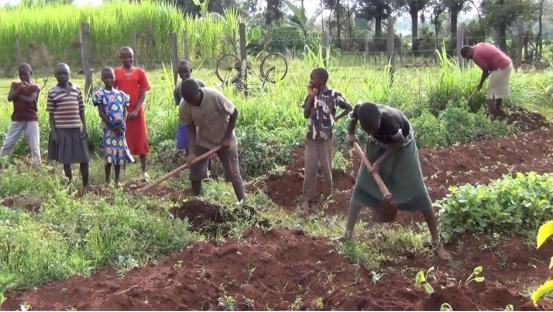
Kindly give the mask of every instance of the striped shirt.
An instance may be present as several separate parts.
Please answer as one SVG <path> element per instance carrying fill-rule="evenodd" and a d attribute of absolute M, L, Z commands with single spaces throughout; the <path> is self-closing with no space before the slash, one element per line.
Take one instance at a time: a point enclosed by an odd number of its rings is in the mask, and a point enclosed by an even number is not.
<path fill-rule="evenodd" d="M 80 116 L 80 112 L 85 110 L 82 94 L 79 88 L 68 82 L 68 85 L 64 88 L 57 86 L 49 90 L 47 101 L 47 112 L 54 114 L 55 128 L 81 128 L 82 124 Z"/>

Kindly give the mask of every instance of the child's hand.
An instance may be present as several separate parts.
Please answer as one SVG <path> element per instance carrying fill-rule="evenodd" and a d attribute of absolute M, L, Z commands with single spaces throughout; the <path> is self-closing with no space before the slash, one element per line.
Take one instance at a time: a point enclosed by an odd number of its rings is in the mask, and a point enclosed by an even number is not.
<path fill-rule="evenodd" d="M 308 93 L 310 97 L 315 97 L 317 94 L 318 90 L 312 86 L 311 82 L 307 87 Z"/>
<path fill-rule="evenodd" d="M 128 114 L 128 118 L 132 120 L 137 118 L 138 116 L 138 114 L 139 112 L 135 110 L 136 111 L 131 112 Z"/>
<path fill-rule="evenodd" d="M 86 128 L 83 128 L 81 131 L 80 137 L 83 141 L 84 140 L 88 138 L 88 136 Z"/>

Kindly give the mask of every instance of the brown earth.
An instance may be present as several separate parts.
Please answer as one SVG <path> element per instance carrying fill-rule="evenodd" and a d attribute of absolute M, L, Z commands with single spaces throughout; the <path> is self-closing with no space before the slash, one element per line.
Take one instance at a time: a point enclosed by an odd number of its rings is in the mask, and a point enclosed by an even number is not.
<path fill-rule="evenodd" d="M 509 124 L 513 125 L 521 131 L 525 132 L 551 127 L 552 125 L 543 115 L 533 112 L 531 112 L 523 108 L 519 107 L 510 107 L 505 110 L 506 115 L 500 118 L 500 119 L 505 121 Z"/>
<path fill-rule="evenodd" d="M 478 142 L 471 144 L 455 146 L 443 149 L 420 149 L 419 154 L 423 173 L 431 198 L 435 200 L 442 198 L 446 195 L 449 187 L 468 183 L 477 184 L 485 184 L 506 174 L 534 171 L 541 173 L 553 172 L 553 128 L 547 128 L 523 133 L 499 139 Z M 265 190 L 272 200 L 289 209 L 294 209 L 301 199 L 302 186 L 303 148 L 299 148 L 295 153 L 296 159 L 281 176 L 270 175 L 265 182 Z M 333 197 L 334 203 L 325 203 L 327 213 L 338 214 L 345 214 L 347 209 L 357 169 L 354 169 L 351 175 L 335 172 L 337 183 L 337 191 Z M 360 158 L 353 157 L 353 168 L 358 168 L 360 164 Z M 323 204 L 319 203 L 314 207 L 314 211 L 320 211 Z M 409 219 L 411 215 L 400 212 L 400 217 Z"/>
<path fill-rule="evenodd" d="M 17 196 L 13 196 L 4 198 L 0 198 L 0 205 L 3 205 L 9 208 L 21 208 L 25 210 L 30 213 L 36 213 L 40 211 L 42 203 L 41 201 L 35 198 L 16 195 Z"/>
<path fill-rule="evenodd" d="M 485 262 L 483 275 L 487 278 L 484 284 L 470 283 L 466 286 L 463 282 L 477 263 L 467 257 L 457 260 L 466 265 L 455 263 L 447 265 L 433 259 L 410 259 L 412 266 L 425 265 L 424 270 L 430 265 L 436 266 L 435 279 L 428 277 L 436 292 L 431 297 L 414 285 L 413 279 L 416 271 L 403 271 L 393 267 L 384 268 L 380 279 L 373 282 L 372 274 L 339 255 L 331 242 L 323 238 L 310 237 L 299 230 L 275 229 L 265 232 L 259 229 L 249 229 L 240 240 L 231 240 L 219 244 L 215 242 L 196 243 L 156 264 L 136 269 L 121 278 L 114 269 L 102 270 L 89 278 L 73 277 L 61 282 L 55 282 L 35 290 L 19 293 L 7 293 L 8 299 L 1 308 L 5 310 L 19 309 L 19 304 L 26 302 L 32 309 L 47 310 L 155 310 L 228 309 L 232 306 L 242 310 L 290 309 L 329 310 L 436 310 L 446 301 L 456 310 L 504 309 L 507 304 L 513 304 L 516 310 L 553 308 L 549 301 L 544 301 L 545 306 L 534 306 L 525 298 L 519 294 L 521 283 L 535 273 L 533 268 L 519 272 L 519 287 L 505 285 L 495 279 Z M 505 254 L 507 264 L 514 263 L 527 266 L 547 259 L 532 252 L 526 256 L 518 258 Z M 480 251 L 477 244 L 462 247 L 464 252 L 486 254 L 492 251 Z M 511 270 L 507 267 L 501 270 Z"/>
<path fill-rule="evenodd" d="M 223 208 L 217 205 L 208 203 L 198 200 L 192 200 L 184 203 L 179 207 L 173 208 L 171 212 L 176 218 L 183 219 L 188 219 L 193 229 L 197 231 L 208 231 L 215 230 L 222 227 L 225 222 Z"/>

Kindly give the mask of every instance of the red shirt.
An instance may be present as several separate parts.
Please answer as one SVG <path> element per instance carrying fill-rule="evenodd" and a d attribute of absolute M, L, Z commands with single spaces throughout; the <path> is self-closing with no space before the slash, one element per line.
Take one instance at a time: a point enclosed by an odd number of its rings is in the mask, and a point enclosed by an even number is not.
<path fill-rule="evenodd" d="M 115 72 L 115 80 L 114 87 L 126 93 L 130 96 L 129 107 L 129 112 L 133 112 L 135 109 L 139 101 L 141 92 L 145 92 L 150 90 L 150 86 L 146 75 L 143 69 L 138 67 L 135 67 L 130 70 L 128 70 L 122 67 L 118 67 L 114 70 Z"/>
<path fill-rule="evenodd" d="M 472 59 L 482 70 L 490 72 L 500 69 L 502 70 L 508 67 L 512 62 L 509 56 L 499 49 L 493 45 L 486 43 L 477 43 L 473 48 L 473 55 Z"/>
<path fill-rule="evenodd" d="M 30 104 L 20 100 L 19 101 L 16 97 L 13 101 L 14 110 L 12 116 L 11 115 L 12 121 L 24 122 L 29 121 L 38 121 L 37 106 L 37 101 Z M 20 95 L 25 96 L 30 96 L 34 93 L 40 91 L 39 87 L 34 84 L 28 84 L 24 86 L 20 92 Z M 21 82 L 12 82 L 12 88 L 17 89 L 21 84 Z"/>

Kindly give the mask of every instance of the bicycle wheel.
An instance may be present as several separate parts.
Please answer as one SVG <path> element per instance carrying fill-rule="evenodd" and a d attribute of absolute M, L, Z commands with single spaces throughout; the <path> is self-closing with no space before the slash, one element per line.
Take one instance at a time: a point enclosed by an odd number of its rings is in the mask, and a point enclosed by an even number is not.
<path fill-rule="evenodd" d="M 288 66 L 286 58 L 282 55 L 277 53 L 271 53 L 266 56 L 263 59 L 260 66 L 260 72 L 261 78 L 268 82 L 275 83 L 282 80 L 286 76 L 287 72 Z"/>
<path fill-rule="evenodd" d="M 217 60 L 216 69 L 216 75 L 219 80 L 224 84 L 232 82 L 240 71 L 241 63 L 239 58 L 233 54 L 225 54 Z"/>

